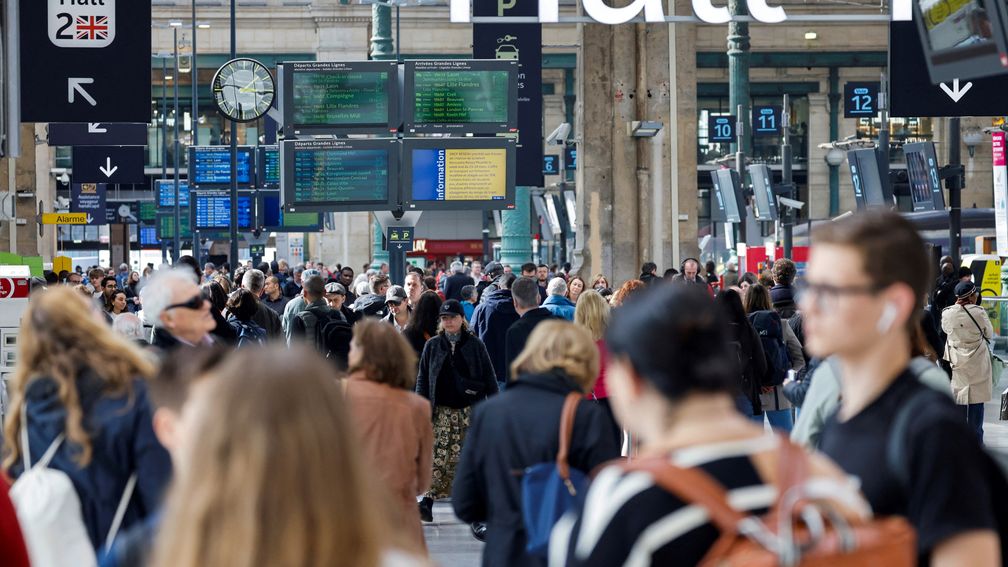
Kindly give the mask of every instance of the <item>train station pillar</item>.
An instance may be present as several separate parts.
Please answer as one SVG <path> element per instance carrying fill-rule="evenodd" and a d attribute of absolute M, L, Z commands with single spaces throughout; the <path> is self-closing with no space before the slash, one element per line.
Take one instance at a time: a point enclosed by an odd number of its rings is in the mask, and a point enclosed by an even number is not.
<path fill-rule="evenodd" d="M 510 211 L 503 211 L 501 220 L 502 226 L 501 257 L 501 263 L 512 266 L 513 272 L 520 275 L 518 268 L 524 263 L 531 261 L 532 257 L 531 236 L 531 193 L 529 187 L 517 186 L 515 194 L 515 209 Z"/>

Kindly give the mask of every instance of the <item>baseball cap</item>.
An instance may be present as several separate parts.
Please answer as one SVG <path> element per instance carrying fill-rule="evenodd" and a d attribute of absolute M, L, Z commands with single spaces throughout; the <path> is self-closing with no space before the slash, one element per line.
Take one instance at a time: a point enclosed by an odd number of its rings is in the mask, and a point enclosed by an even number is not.
<path fill-rule="evenodd" d="M 345 287 L 341 284 L 336 282 L 331 282 L 325 285 L 325 293 L 330 294 L 346 295 L 346 291 Z"/>
<path fill-rule="evenodd" d="M 957 298 L 963 298 L 968 297 L 972 295 L 976 292 L 976 287 L 974 283 L 967 281 L 958 283 L 955 287 L 954 292 Z"/>
<path fill-rule="evenodd" d="M 439 317 L 455 315 L 463 317 L 465 316 L 464 310 L 460 302 L 454 299 L 450 299 L 441 304 L 439 312 Z"/>
<path fill-rule="evenodd" d="M 407 294 L 403 287 L 398 285 L 394 285 L 389 287 L 386 294 L 386 303 L 394 303 L 398 304 L 401 303 L 407 299 Z"/>
<path fill-rule="evenodd" d="M 503 265 L 499 262 L 495 261 L 492 261 L 485 267 L 484 272 L 490 276 L 494 276 L 498 275 L 504 271 Z"/>

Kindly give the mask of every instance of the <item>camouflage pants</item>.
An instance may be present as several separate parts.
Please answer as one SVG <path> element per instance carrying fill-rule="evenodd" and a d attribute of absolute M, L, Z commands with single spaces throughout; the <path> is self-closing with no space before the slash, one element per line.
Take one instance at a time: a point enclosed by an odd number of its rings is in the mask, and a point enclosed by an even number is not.
<path fill-rule="evenodd" d="M 462 444 L 470 424 L 471 408 L 459 409 L 444 407 L 435 407 L 433 415 L 433 429 L 434 435 L 433 458 L 433 472 L 431 489 L 424 495 L 435 500 L 450 497 L 455 471 L 461 454 Z"/>

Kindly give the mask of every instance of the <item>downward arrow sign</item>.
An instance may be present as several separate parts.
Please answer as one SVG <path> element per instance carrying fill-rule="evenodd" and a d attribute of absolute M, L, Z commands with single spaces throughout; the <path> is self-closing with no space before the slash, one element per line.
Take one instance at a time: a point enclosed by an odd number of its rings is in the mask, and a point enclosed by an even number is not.
<path fill-rule="evenodd" d="M 68 103 L 75 103 L 75 92 L 80 94 L 91 106 L 97 106 L 96 100 L 84 89 L 83 85 L 95 83 L 93 78 L 76 78 L 70 77 L 68 80 Z"/>
<path fill-rule="evenodd" d="M 973 86 L 973 82 L 967 82 L 960 90 L 960 83 L 959 79 L 953 79 L 953 87 L 951 88 L 945 83 L 940 84 L 941 89 L 957 104 Z"/>
<path fill-rule="evenodd" d="M 95 134 L 107 133 L 108 132 L 107 128 L 100 127 L 100 123 L 88 123 L 88 133 Z"/>
<path fill-rule="evenodd" d="M 89 213 L 86 217 L 87 224 L 92 224 L 92 223 L 94 219 Z"/>
<path fill-rule="evenodd" d="M 118 166 L 113 167 L 111 164 L 111 158 L 107 156 L 106 165 L 105 167 L 100 166 L 99 169 L 107 178 L 111 178 L 113 174 L 118 170 Z"/>

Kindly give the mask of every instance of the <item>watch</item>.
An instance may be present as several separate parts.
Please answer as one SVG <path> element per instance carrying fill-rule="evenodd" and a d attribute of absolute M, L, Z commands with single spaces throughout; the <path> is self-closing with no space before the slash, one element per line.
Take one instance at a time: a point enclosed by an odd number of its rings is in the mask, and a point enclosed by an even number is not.
<path fill-rule="evenodd" d="M 229 61 L 219 68 L 214 77 L 211 86 L 213 100 L 220 113 L 232 120 L 246 122 L 257 120 L 267 113 L 273 103 L 276 89 L 274 79 L 268 68 L 259 62 L 248 58 L 239 58 Z"/>

